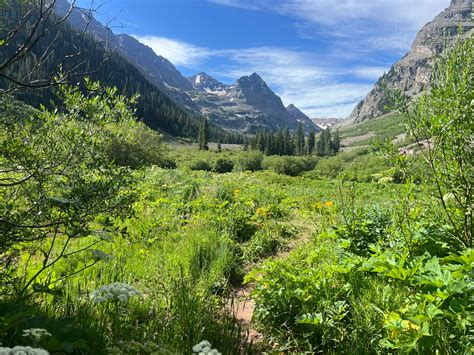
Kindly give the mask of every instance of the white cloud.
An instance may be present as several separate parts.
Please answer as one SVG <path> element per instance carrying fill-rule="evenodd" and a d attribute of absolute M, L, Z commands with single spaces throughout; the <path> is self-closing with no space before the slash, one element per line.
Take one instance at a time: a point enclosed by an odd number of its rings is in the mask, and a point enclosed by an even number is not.
<path fill-rule="evenodd" d="M 381 66 L 376 66 L 370 67 L 367 66 L 363 67 L 357 67 L 353 69 L 353 72 L 356 77 L 363 79 L 375 81 L 379 78 L 386 72 L 387 72 L 389 68 Z"/>
<path fill-rule="evenodd" d="M 229 83 L 242 76 L 257 72 L 283 100 L 285 104 L 293 103 L 311 117 L 347 117 L 354 107 L 371 89 L 373 84 L 384 72 L 389 70 L 390 64 L 378 58 L 380 53 L 389 53 L 396 56 L 401 55 L 407 51 L 417 31 L 443 9 L 449 5 L 449 0 L 265 0 L 207 0 L 218 5 L 244 9 L 248 11 L 261 11 L 277 14 L 293 18 L 298 36 L 310 39 L 327 39 L 328 46 L 323 53 L 304 52 L 298 49 L 267 47 L 236 49 L 212 49 L 173 39 L 154 36 L 134 36 L 140 41 L 148 45 L 158 54 L 168 59 L 177 66 L 197 71 L 204 71 Z"/>
<path fill-rule="evenodd" d="M 449 0 L 358 0 L 209 0 L 209 1 L 220 5 L 253 10 L 273 12 L 304 19 L 311 22 L 321 24 L 339 24 L 343 21 L 351 21 L 368 20 L 379 23 L 400 23 L 417 28 L 433 18 L 436 14 L 449 5 Z"/>
<path fill-rule="evenodd" d="M 364 67 L 350 68 L 338 67 L 331 61 L 321 64 L 318 57 L 313 53 L 280 48 L 268 47 L 217 50 L 201 47 L 188 43 L 167 38 L 151 36 L 136 36 L 136 38 L 151 47 L 157 54 L 162 55 L 176 65 L 198 71 L 206 70 L 209 74 L 231 83 L 242 76 L 257 72 L 272 88 L 282 99 L 285 105 L 293 103 L 311 117 L 344 117 L 349 115 L 352 109 L 371 89 L 371 84 L 363 83 L 354 83 L 348 84 L 340 81 L 339 77 L 352 76 L 375 81 L 386 68 L 378 67 Z M 207 60 L 220 59 L 221 65 L 208 65 Z"/>
<path fill-rule="evenodd" d="M 296 19 L 295 26 L 300 37 L 308 39 L 324 37 L 328 38 L 347 39 L 335 47 L 344 45 L 356 52 L 372 49 L 387 50 L 399 54 L 406 52 L 416 33 L 422 26 L 449 5 L 450 0 L 294 0 L 207 0 L 220 5 L 279 14 Z"/>
<path fill-rule="evenodd" d="M 171 61 L 174 65 L 183 67 L 194 68 L 204 63 L 205 60 L 214 54 L 214 52 L 207 48 L 201 47 L 182 41 L 156 36 L 143 36 L 133 35 L 136 39 L 150 47 L 157 54 L 162 56 Z"/>

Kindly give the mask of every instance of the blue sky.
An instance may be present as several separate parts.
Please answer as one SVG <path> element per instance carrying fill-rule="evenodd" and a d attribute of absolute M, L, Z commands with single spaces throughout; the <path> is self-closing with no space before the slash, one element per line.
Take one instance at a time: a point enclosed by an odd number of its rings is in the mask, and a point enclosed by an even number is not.
<path fill-rule="evenodd" d="M 368 93 L 379 76 L 408 51 L 417 31 L 437 14 L 449 5 L 450 0 L 106 0 L 99 9 L 98 17 L 103 23 L 111 19 L 116 33 L 127 33 L 134 36 L 168 59 L 186 76 L 204 71 L 225 83 L 232 83 L 241 76 L 257 72 L 283 100 L 285 105 L 293 103 L 311 117 L 347 117 L 358 102 Z M 91 0 L 79 0 L 81 6 L 90 5 Z"/>

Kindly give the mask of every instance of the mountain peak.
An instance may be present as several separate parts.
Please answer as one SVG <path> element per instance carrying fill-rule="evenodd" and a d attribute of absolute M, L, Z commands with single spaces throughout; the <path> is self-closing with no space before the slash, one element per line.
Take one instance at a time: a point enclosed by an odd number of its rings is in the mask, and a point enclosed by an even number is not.
<path fill-rule="evenodd" d="M 445 9 L 431 21 L 424 25 L 422 29 L 418 32 L 409 52 L 392 66 L 389 72 L 385 74 L 375 85 L 373 89 L 354 109 L 349 119 L 356 123 L 380 116 L 386 112 L 384 108 L 386 99 L 382 83 L 392 89 L 399 90 L 409 97 L 414 97 L 430 86 L 435 58 L 445 50 L 447 44 L 452 43 L 458 34 L 457 27 L 461 26 L 464 34 L 474 33 L 474 21 L 472 21 L 472 0 L 451 0 L 450 6 Z"/>
<path fill-rule="evenodd" d="M 472 0 L 451 0 L 451 2 L 450 6 L 465 6 L 467 5 L 471 6 L 471 4 Z"/>
<path fill-rule="evenodd" d="M 260 75 L 255 72 L 253 73 L 248 77 L 253 80 L 263 81 L 263 80 Z"/>
<path fill-rule="evenodd" d="M 286 108 L 287 111 L 290 116 L 294 118 L 298 123 L 302 123 L 307 129 L 319 130 L 319 127 L 304 113 L 293 104 L 289 104 Z"/>
<path fill-rule="evenodd" d="M 227 91 L 227 86 L 212 77 L 205 72 L 201 72 L 193 76 L 187 78 L 187 79 L 195 89 L 199 91 L 212 93 L 223 92 Z"/>
<path fill-rule="evenodd" d="M 305 120 L 309 120 L 310 118 L 299 109 L 293 104 L 289 104 L 286 108 L 286 109 L 290 115 L 291 115 L 296 119 L 299 121 Z"/>

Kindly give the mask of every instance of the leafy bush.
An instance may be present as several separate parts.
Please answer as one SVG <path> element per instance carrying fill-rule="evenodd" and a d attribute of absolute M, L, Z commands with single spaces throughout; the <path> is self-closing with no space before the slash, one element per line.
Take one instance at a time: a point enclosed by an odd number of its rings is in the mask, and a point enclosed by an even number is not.
<path fill-rule="evenodd" d="M 367 256 L 370 254 L 370 250 L 369 246 L 378 243 L 386 243 L 388 239 L 389 228 L 393 225 L 389 211 L 376 206 L 372 206 L 367 208 L 363 208 L 355 211 L 350 211 L 350 213 L 345 215 L 345 223 L 339 226 L 335 229 L 335 233 L 341 238 L 349 241 L 348 251 L 361 256 Z"/>
<path fill-rule="evenodd" d="M 240 154 L 237 158 L 235 163 L 234 170 L 239 172 L 250 171 L 254 172 L 262 169 L 263 155 L 258 152 L 245 152 Z"/>
<path fill-rule="evenodd" d="M 113 140 L 110 147 L 109 155 L 117 164 L 134 168 L 138 168 L 144 166 L 155 165 L 166 168 L 176 168 L 176 163 L 166 156 L 166 150 L 163 145 L 161 135 L 157 132 L 149 128 L 141 122 L 126 122 L 115 128 L 121 132 L 121 136 L 117 135 Z"/>
<path fill-rule="evenodd" d="M 208 161 L 207 161 L 199 159 L 193 161 L 189 164 L 189 168 L 192 170 L 211 171 L 212 169 L 212 167 Z"/>
<path fill-rule="evenodd" d="M 213 170 L 214 172 L 221 173 L 227 173 L 232 171 L 234 167 L 234 163 L 232 160 L 223 158 L 218 158 L 214 163 Z"/>
<path fill-rule="evenodd" d="M 284 225 L 272 223 L 257 231 L 249 241 L 242 246 L 243 252 L 242 260 L 246 263 L 253 263 L 263 258 L 274 254 L 283 248 L 294 235 L 295 231 L 290 229 Z"/>
<path fill-rule="evenodd" d="M 308 171 L 313 170 L 317 162 L 316 158 L 308 157 L 282 157 L 275 156 L 271 157 L 266 157 L 263 163 L 263 169 L 270 169 L 280 174 L 283 174 L 291 176 L 295 176 L 299 175 L 304 172 Z"/>

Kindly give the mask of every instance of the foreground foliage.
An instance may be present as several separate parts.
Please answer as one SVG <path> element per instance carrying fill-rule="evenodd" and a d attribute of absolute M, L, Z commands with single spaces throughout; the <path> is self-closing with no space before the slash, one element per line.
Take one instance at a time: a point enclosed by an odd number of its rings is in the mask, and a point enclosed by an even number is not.
<path fill-rule="evenodd" d="M 1 268 L 0 327 L 1 351 L 80 353 L 257 353 L 264 350 L 322 353 L 472 353 L 474 309 L 471 190 L 472 186 L 472 101 L 461 100 L 448 84 L 457 72 L 472 85 L 472 60 L 457 60 L 472 52 L 472 42 L 460 45 L 440 68 L 446 69 L 432 92 L 420 100 L 413 113 L 426 120 L 408 131 L 417 140 L 428 131 L 433 143 L 427 151 L 421 143 L 417 154 L 407 158 L 391 146 L 353 151 L 320 160 L 309 157 L 264 157 L 260 152 L 175 150 L 169 155 L 158 134 L 135 121 L 133 101 L 87 80 L 87 93 L 67 86 L 59 93 L 62 103 L 58 108 L 34 110 L 2 96 L 0 147 Z M 265 338 L 259 349 L 246 342 L 246 332 L 232 316 L 230 302 L 234 290 L 244 282 L 251 283 L 256 304 L 254 319 Z M 453 119 L 447 121 L 442 100 L 448 102 Z M 389 163 L 374 153 L 387 153 L 395 160 Z M 463 80 L 452 83 L 469 94 Z M 454 70 L 467 62 L 470 69 Z"/>

